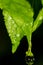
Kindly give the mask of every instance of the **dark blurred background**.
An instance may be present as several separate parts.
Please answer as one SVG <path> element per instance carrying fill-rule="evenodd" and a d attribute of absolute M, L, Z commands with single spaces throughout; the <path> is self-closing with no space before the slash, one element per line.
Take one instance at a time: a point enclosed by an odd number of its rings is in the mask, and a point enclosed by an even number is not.
<path fill-rule="evenodd" d="M 16 64 L 21 65 L 26 65 L 25 58 L 25 53 L 28 48 L 27 49 L 28 45 L 28 42 L 26 36 L 25 36 L 21 39 L 20 44 L 15 54 L 11 54 L 13 53 L 11 52 L 12 46 L 11 41 L 5 26 L 3 14 L 2 16 L 2 11 L 0 8 L 0 64 L 10 64 L 14 65 L 12 64 L 18 65 Z M 35 60 L 34 65 L 43 65 L 43 24 L 41 25 L 40 26 L 32 35 L 32 51 L 34 54 Z M 34 20 L 35 20 L 37 16 L 39 11 L 42 7 L 41 2 L 41 0 L 26 0 L 29 1 L 31 5 L 33 8 L 35 14 L 34 15 Z"/>

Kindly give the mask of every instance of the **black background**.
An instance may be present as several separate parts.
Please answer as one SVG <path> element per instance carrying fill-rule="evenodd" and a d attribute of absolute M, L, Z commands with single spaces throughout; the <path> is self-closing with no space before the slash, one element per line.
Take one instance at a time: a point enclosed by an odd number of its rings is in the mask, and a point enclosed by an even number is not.
<path fill-rule="evenodd" d="M 8 35 L 5 25 L 3 20 L 4 20 L 1 9 L 0 12 L 0 64 L 10 64 L 14 65 L 12 64 L 18 65 L 16 64 L 21 65 L 26 65 L 25 58 L 25 53 L 28 48 L 27 49 L 28 45 L 28 42 L 26 36 L 25 36 L 21 39 L 20 44 L 15 54 L 12 54 L 11 50 L 12 48 L 12 46 L 10 38 Z M 32 51 L 34 54 L 35 60 L 34 65 L 43 65 L 43 24 L 41 25 L 40 26 L 32 35 Z M 34 16 L 34 20 L 35 20 L 37 16 L 39 11 L 42 7 L 40 0 L 29 0 L 30 3 L 34 10 L 35 15 Z"/>

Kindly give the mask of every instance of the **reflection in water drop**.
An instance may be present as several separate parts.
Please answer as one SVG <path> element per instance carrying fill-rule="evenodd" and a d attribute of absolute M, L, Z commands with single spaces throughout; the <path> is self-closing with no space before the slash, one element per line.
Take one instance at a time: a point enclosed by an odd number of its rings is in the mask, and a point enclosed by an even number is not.
<path fill-rule="evenodd" d="M 33 65 L 35 60 L 34 57 L 26 56 L 25 58 L 26 64 L 31 65 Z"/>

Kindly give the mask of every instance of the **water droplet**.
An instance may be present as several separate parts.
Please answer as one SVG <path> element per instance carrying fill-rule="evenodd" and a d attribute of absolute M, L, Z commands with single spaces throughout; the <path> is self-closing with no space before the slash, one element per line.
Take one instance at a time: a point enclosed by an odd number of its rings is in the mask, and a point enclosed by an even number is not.
<path fill-rule="evenodd" d="M 8 35 L 11 36 L 11 34 Z M 9 32 L 10 32 L 10 31 L 9 30 Z"/>
<path fill-rule="evenodd" d="M 17 34 L 17 37 L 21 36 L 19 35 L 21 34 Z"/>
<path fill-rule="evenodd" d="M 28 23 L 25 25 L 28 26 Z"/>
<path fill-rule="evenodd" d="M 31 60 L 32 62 L 32 59 Z"/>
<path fill-rule="evenodd" d="M 12 30 L 12 33 L 14 33 L 14 30 Z"/>
<path fill-rule="evenodd" d="M 10 33 L 10 29 L 8 32 Z"/>
<path fill-rule="evenodd" d="M 9 29 L 10 31 L 11 27 L 10 25 L 8 29 Z"/>
<path fill-rule="evenodd" d="M 7 18 L 12 19 L 10 16 Z"/>
<path fill-rule="evenodd" d="M 38 19 L 42 20 L 42 16 Z"/>
<path fill-rule="evenodd" d="M 12 19 L 12 24 L 14 24 L 14 21 Z"/>
<path fill-rule="evenodd" d="M 14 38 L 13 42 L 16 43 L 16 40 Z"/>
<path fill-rule="evenodd" d="M 14 25 L 15 29 L 17 26 L 15 23 Z"/>

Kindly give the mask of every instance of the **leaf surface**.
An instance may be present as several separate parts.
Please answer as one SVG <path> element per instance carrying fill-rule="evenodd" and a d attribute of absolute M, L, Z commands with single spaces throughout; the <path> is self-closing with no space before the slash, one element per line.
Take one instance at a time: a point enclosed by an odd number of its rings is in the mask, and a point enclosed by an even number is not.
<path fill-rule="evenodd" d="M 3 11 L 4 19 L 6 27 L 7 30 L 11 40 L 12 44 L 12 54 L 13 52 L 14 54 L 17 49 L 20 43 L 20 41 L 24 35 L 26 35 L 29 41 L 30 39 L 30 37 L 32 32 L 33 18 L 33 11 L 30 4 L 28 4 L 30 3 L 25 0 L 0 0 L 0 7 Z"/>

